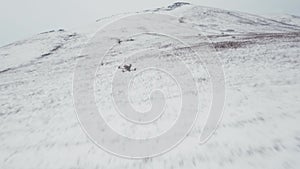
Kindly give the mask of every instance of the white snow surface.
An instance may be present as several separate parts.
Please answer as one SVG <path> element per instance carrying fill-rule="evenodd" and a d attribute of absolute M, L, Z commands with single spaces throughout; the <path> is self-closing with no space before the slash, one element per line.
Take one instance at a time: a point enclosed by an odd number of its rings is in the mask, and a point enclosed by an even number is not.
<path fill-rule="evenodd" d="M 81 128 L 76 115 L 72 95 L 72 87 L 73 73 L 77 62 L 86 57 L 80 53 L 90 39 L 98 29 L 113 20 L 125 15 L 117 15 L 99 20 L 94 24 L 75 30 L 59 30 L 42 33 L 32 37 L 0 48 L 0 169 L 117 169 L 122 168 L 135 169 L 139 168 L 194 169 L 207 168 L 218 169 L 249 168 L 280 169 L 298 169 L 300 165 L 300 28 L 298 17 L 290 17 L 286 19 L 263 17 L 249 14 L 193 5 L 184 5 L 179 7 L 168 7 L 144 11 L 139 13 L 150 12 L 170 14 L 178 17 L 181 23 L 199 31 L 199 36 L 186 36 L 195 51 L 201 52 L 201 43 L 204 35 L 210 39 L 216 50 L 215 54 L 222 61 L 226 82 L 226 98 L 223 118 L 218 128 L 211 139 L 204 145 L 199 144 L 199 138 L 202 125 L 201 118 L 187 138 L 178 146 L 169 152 L 161 156 L 142 160 L 132 160 L 116 157 L 104 151 L 91 142 Z M 112 51 L 107 54 L 113 59 L 104 63 L 108 66 L 114 66 L 114 61 L 118 61 L 118 56 L 133 52 L 140 47 L 155 49 L 162 48 L 166 51 L 175 49 L 181 51 L 183 60 L 191 63 L 183 49 L 178 48 L 171 42 L 163 38 L 140 36 L 131 41 L 123 41 Z M 110 124 L 114 126 L 116 131 L 129 135 L 147 136 L 154 133 L 146 133 L 142 130 L 130 130 L 130 126 L 123 123 L 106 111 L 104 115 Z M 95 90 L 97 103 L 99 107 L 105 108 L 107 89 L 109 83 L 100 78 L 96 80 Z M 211 98 L 208 75 L 202 72 L 201 65 L 193 64 L 194 68 L 199 67 L 197 79 L 203 86 L 203 98 Z M 168 101 L 176 107 L 177 103 L 177 96 L 172 87 L 165 87 L 166 81 L 160 84 L 164 89 L 169 88 L 172 95 Z M 161 129 L 168 126 L 175 117 L 171 115 L 160 125 L 148 127 Z M 207 111 L 209 107 L 209 100 L 203 99 L 203 111 Z M 143 85 L 137 86 L 135 92 L 143 91 Z M 143 103 L 143 99 L 137 99 L 132 102 Z M 156 134 L 163 131 L 155 129 Z M 145 109 L 137 104 L 137 108 Z"/>

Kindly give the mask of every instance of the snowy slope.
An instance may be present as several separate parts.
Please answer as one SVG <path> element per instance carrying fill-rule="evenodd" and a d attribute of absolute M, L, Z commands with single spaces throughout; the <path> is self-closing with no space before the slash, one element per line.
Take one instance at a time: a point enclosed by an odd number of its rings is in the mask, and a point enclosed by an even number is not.
<path fill-rule="evenodd" d="M 295 25 L 299 26 L 300 24 L 300 17 L 295 15 L 285 14 L 280 15 L 276 14 L 278 15 L 272 14 L 274 15 L 266 15 L 266 17 L 274 20 L 280 22 L 288 24 Z"/>
<path fill-rule="evenodd" d="M 87 57 L 80 54 L 86 43 L 101 26 L 123 15 L 101 19 L 88 27 L 70 31 L 61 30 L 46 32 L 22 41 L 16 42 L 0 48 L 0 168 L 6 169 L 61 168 L 113 168 L 184 168 L 188 169 L 193 168 L 266 168 L 271 169 L 300 168 L 300 130 L 299 126 L 300 114 L 300 27 L 296 20 L 284 21 L 237 12 L 199 6 L 178 4 L 172 6 L 146 11 L 173 15 L 178 17 L 179 22 L 199 31 L 199 36 L 185 36 L 195 51 L 201 52 L 202 35 L 208 36 L 216 50 L 215 54 L 219 56 L 223 65 L 226 81 L 226 98 L 223 119 L 216 133 L 206 144 L 200 145 L 199 140 L 201 125 L 201 117 L 190 135 L 177 147 L 171 151 L 159 157 L 141 160 L 129 160 L 116 157 L 100 149 L 92 143 L 81 129 L 76 116 L 72 95 L 72 86 L 73 74 L 76 62 Z M 164 52 L 170 51 L 175 49 L 182 53 L 182 58 L 188 62 L 192 62 L 183 48 L 178 48 L 169 40 L 159 37 L 146 35 L 135 38 L 131 41 L 123 41 L 112 51 L 107 54 L 111 59 L 104 63 L 108 67 L 115 67 L 120 60 L 120 56 L 130 53 L 141 47 L 149 49 L 165 49 L 160 55 L 165 56 Z M 140 137 L 149 133 L 138 130 L 130 130 L 130 126 L 121 125 L 122 121 L 106 112 L 108 122 L 115 125 L 115 130 L 130 135 L 138 133 Z M 99 78 L 96 84 L 96 100 L 99 107 L 105 108 L 107 89 L 108 83 Z M 193 66 L 198 73 L 198 79 L 203 85 L 203 98 L 210 98 L 209 76 L 196 67 L 202 67 L 196 63 Z M 170 97 L 170 103 L 177 104 L 177 97 L 174 93 Z M 203 112 L 209 108 L 208 100 L 203 100 Z M 169 118 L 165 118 L 164 124 L 169 125 L 174 116 L 170 115 Z M 152 55 L 145 55 L 144 59 L 157 56 L 157 52 Z M 138 93 L 144 86 L 136 86 Z M 161 82 L 160 87 L 166 88 L 165 82 Z M 107 77 L 101 73 L 96 77 Z M 153 125 L 153 128 L 166 127 Z"/>

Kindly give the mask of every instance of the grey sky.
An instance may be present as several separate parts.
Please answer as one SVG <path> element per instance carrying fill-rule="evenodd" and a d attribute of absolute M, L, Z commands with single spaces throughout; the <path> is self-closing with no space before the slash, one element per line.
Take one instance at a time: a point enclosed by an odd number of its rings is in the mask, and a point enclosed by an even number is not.
<path fill-rule="evenodd" d="M 0 0 L 0 46 L 25 38 L 43 31 L 61 28 L 68 29 L 87 25 L 102 17 L 124 12 L 135 11 L 139 11 L 145 9 L 150 9 L 169 5 L 177 1 L 175 0 L 97 0 Z M 241 11 L 258 14 L 274 14 L 276 13 L 281 14 L 285 13 L 297 15 L 300 15 L 300 0 L 185 0 L 185 2 L 189 2 L 194 4 Z"/>

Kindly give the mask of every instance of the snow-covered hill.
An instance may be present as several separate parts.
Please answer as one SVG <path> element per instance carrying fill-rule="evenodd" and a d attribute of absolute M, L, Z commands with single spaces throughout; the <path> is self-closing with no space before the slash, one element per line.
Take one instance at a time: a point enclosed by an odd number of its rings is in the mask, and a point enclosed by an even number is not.
<path fill-rule="evenodd" d="M 267 168 L 271 169 L 300 168 L 300 129 L 299 125 L 300 115 L 300 27 L 297 19 L 280 19 L 264 17 L 244 13 L 178 3 L 167 7 L 144 11 L 139 13 L 151 12 L 174 15 L 178 18 L 178 22 L 198 31 L 199 35 L 189 36 L 188 32 L 184 39 L 189 41 L 193 50 L 201 53 L 204 35 L 210 39 L 213 46 L 216 50 L 214 55 L 219 57 L 223 65 L 226 83 L 226 99 L 222 121 L 213 137 L 206 144 L 200 145 L 199 140 L 201 125 L 201 118 L 187 138 L 177 147 L 162 156 L 141 160 L 129 160 L 116 157 L 100 149 L 90 141 L 81 128 L 76 115 L 73 103 L 72 89 L 73 75 L 76 63 L 87 56 L 81 54 L 81 50 L 86 47 L 88 41 L 100 27 L 124 15 L 117 15 L 107 18 L 100 19 L 95 23 L 87 27 L 74 30 L 58 30 L 41 33 L 28 39 L 16 42 L 0 48 L 0 168 L 6 169 L 61 168 L 75 169 L 73 168 L 127 168 L 131 169 L 140 168 L 196 168 Z M 134 51 L 138 48 L 164 49 L 164 52 L 147 55 L 141 58 L 147 59 L 161 55 L 163 58 L 169 56 L 164 53 L 175 49 L 182 53 L 182 59 L 188 62 L 192 62 L 182 48 L 178 48 L 169 40 L 159 37 L 145 35 L 128 40 L 116 39 L 116 48 L 107 54 L 114 62 L 105 62 L 105 66 L 112 67 L 124 55 Z M 95 86 L 95 93 L 98 106 L 105 106 L 108 83 L 99 78 Z M 111 125 L 115 125 L 115 130 L 130 135 L 140 132 L 140 136 L 147 133 L 137 130 L 131 130 L 130 126 L 124 126 L 120 124 L 116 116 L 110 116 L 109 111 L 104 115 Z M 194 62 L 193 68 L 199 67 L 197 79 L 203 86 L 203 98 L 211 98 L 209 76 L 202 72 L 201 66 Z M 171 92 L 170 101 L 176 107 L 177 92 Z M 202 99 L 204 112 L 209 108 L 209 102 Z M 169 124 L 174 119 L 172 115 L 165 119 L 164 124 Z M 159 87 L 174 89 L 163 81 Z M 108 74 L 98 74 L 97 77 L 111 77 Z M 139 92 L 146 86 L 140 85 L 135 92 Z"/>
<path fill-rule="evenodd" d="M 274 20 L 280 22 L 287 24 L 295 25 L 299 26 L 300 24 L 300 17 L 295 15 L 283 14 L 280 15 L 276 14 L 278 15 L 272 14 L 274 15 L 270 14 L 268 15 L 266 15 L 266 17 Z"/>

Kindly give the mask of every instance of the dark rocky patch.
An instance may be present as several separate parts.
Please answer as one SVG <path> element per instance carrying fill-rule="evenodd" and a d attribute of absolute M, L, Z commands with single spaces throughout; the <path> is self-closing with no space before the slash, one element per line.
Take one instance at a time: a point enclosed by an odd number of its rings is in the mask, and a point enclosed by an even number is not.
<path fill-rule="evenodd" d="M 0 73 L 4 73 L 8 71 L 12 70 L 12 68 L 6 68 L 8 69 L 1 70 Z"/>
<path fill-rule="evenodd" d="M 174 4 L 170 5 L 166 8 L 168 8 L 168 10 L 172 10 L 182 6 L 185 5 L 190 5 L 190 3 L 184 2 L 175 2 Z"/>
<path fill-rule="evenodd" d="M 51 30 L 49 31 L 48 31 L 40 33 L 41 34 L 46 34 L 55 32 L 55 30 Z"/>
<path fill-rule="evenodd" d="M 59 45 L 55 46 L 52 50 L 51 48 L 50 52 L 54 52 L 61 48 L 62 46 L 63 45 Z"/>
<path fill-rule="evenodd" d="M 250 44 L 253 42 L 249 41 L 224 41 L 222 42 L 217 42 L 213 43 L 213 46 L 217 49 L 235 49 L 243 47 L 248 44 Z"/>
<path fill-rule="evenodd" d="M 43 54 L 37 59 L 39 59 L 43 58 L 52 54 L 54 54 L 52 53 L 60 49 L 63 45 L 58 45 L 56 46 L 52 49 L 51 48 L 50 52 Z"/>
<path fill-rule="evenodd" d="M 296 38 L 300 37 L 300 32 L 291 32 L 287 33 L 251 33 L 247 34 L 245 38 L 243 39 L 271 39 L 269 38 L 273 39 L 284 38 L 284 39 L 289 38 Z"/>
<path fill-rule="evenodd" d="M 183 17 L 181 17 L 178 19 L 179 23 L 185 23 L 184 20 L 186 18 Z"/>
<path fill-rule="evenodd" d="M 46 54 L 42 54 L 41 57 L 38 58 L 42 58 L 50 55 L 53 53 L 44 53 Z"/>
<path fill-rule="evenodd" d="M 127 42 L 134 41 L 134 39 L 132 38 L 128 38 L 130 39 L 120 40 L 122 39 L 117 39 L 117 43 L 120 44 L 123 42 Z"/>

